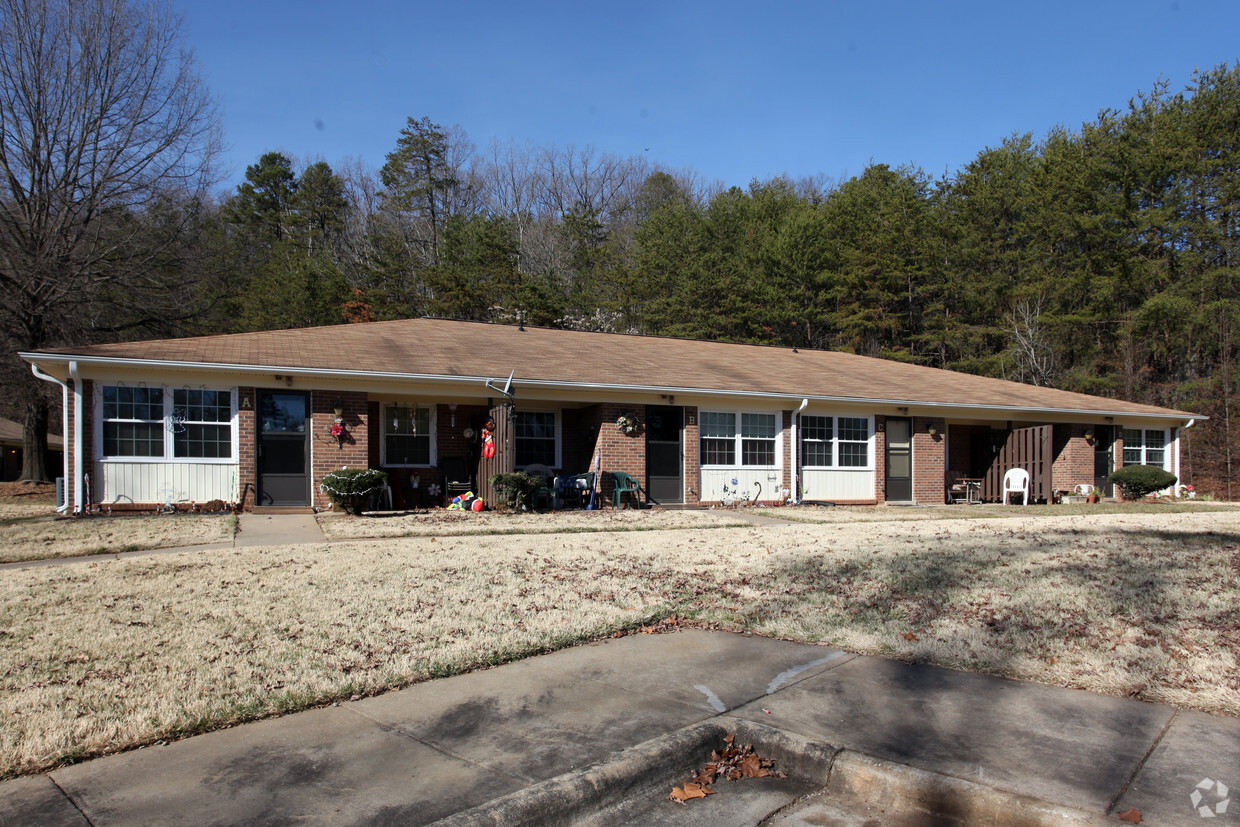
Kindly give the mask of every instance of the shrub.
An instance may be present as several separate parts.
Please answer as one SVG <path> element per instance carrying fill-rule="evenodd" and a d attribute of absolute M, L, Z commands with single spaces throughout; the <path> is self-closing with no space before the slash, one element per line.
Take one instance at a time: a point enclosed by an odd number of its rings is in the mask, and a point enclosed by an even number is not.
<path fill-rule="evenodd" d="M 357 515 L 367 510 L 374 497 L 383 490 L 387 477 L 386 472 L 376 469 L 346 469 L 328 473 L 322 480 L 322 488 L 333 504 L 341 508 L 350 514 Z"/>
<path fill-rule="evenodd" d="M 501 504 L 512 510 L 518 510 L 523 506 L 530 507 L 533 493 L 543 482 L 541 476 L 529 474 L 524 472 L 515 472 L 504 474 L 495 474 L 490 479 L 491 485 L 495 488 L 497 496 L 501 498 Z"/>
<path fill-rule="evenodd" d="M 1119 488 L 1122 496 L 1125 500 L 1134 500 L 1142 498 L 1152 493 L 1175 485 L 1178 477 L 1158 467 L 1145 465 L 1124 466 L 1111 474 L 1107 479 Z"/>

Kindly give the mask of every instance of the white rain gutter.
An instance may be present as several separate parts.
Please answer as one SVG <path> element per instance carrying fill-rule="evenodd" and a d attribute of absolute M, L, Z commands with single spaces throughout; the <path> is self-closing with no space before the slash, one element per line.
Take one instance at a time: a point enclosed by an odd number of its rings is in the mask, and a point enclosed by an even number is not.
<path fill-rule="evenodd" d="M 37 365 L 32 363 L 31 366 L 33 375 L 37 378 L 58 384 L 62 387 L 62 412 L 68 405 L 68 399 L 69 387 L 67 383 L 42 371 Z M 62 478 L 69 480 L 68 452 L 62 449 Z M 69 424 L 68 419 L 62 416 L 62 439 L 65 446 L 69 444 Z M 57 512 L 68 512 L 69 504 L 67 496 L 65 502 L 57 507 Z M 80 506 L 80 495 L 78 486 L 74 484 L 75 500 Z M 79 441 L 74 439 L 75 457 L 80 457 Z M 71 370 L 76 372 L 76 363 L 71 363 Z M 80 462 L 75 467 L 80 468 Z"/>
<path fill-rule="evenodd" d="M 803 398 L 799 407 L 793 412 L 791 428 L 791 481 L 792 489 L 790 493 L 792 503 L 799 504 L 801 500 L 798 482 L 799 456 L 797 438 L 799 417 L 809 403 L 809 398 Z"/>

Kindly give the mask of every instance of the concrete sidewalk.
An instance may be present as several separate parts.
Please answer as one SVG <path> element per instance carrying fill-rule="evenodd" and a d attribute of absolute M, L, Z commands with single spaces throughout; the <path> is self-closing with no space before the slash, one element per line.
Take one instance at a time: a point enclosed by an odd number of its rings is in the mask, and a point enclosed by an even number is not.
<path fill-rule="evenodd" d="M 320 528 L 313 514 L 253 514 L 245 513 L 238 515 L 238 527 L 232 542 L 118 552 L 111 552 L 68 557 L 59 557 L 0 564 L 0 571 L 61 566 L 89 565 L 101 562 L 160 555 L 205 552 L 225 549 L 322 542 L 330 542 Z"/>
<path fill-rule="evenodd" d="M 327 824 L 424 824 L 447 818 L 459 824 L 863 824 L 982 823 L 1115 823 L 1113 814 L 1136 807 L 1150 824 L 1199 824 L 1198 807 L 1222 808 L 1209 823 L 1237 823 L 1240 803 L 1228 813 L 1216 782 L 1240 786 L 1240 721 L 1131 700 L 855 655 L 811 645 L 699 629 L 660 635 L 637 635 L 574 648 L 466 675 L 423 683 L 401 691 L 272 719 L 88 762 L 0 784 L 0 825 L 323 823 Z M 791 778 L 717 782 L 715 796 L 681 805 L 667 800 L 672 785 L 704 765 L 726 731 L 736 731 L 789 772 Z"/>

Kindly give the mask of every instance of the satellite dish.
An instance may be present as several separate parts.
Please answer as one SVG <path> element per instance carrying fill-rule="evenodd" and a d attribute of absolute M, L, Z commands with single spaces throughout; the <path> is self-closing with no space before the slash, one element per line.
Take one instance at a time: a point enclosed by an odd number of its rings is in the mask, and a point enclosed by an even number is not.
<path fill-rule="evenodd" d="M 500 393 L 511 400 L 513 379 L 515 375 L 515 369 L 511 371 L 503 388 L 498 387 L 495 380 L 488 379 L 485 383 L 487 387 Z"/>

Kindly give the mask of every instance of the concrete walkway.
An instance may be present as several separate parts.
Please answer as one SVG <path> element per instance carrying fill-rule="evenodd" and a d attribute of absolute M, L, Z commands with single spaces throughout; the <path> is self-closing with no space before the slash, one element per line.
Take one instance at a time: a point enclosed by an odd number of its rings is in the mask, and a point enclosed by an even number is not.
<path fill-rule="evenodd" d="M 238 529 L 234 543 L 237 548 L 328 541 L 313 514 L 286 515 L 282 514 L 261 514 L 243 513 L 238 516 Z"/>
<path fill-rule="evenodd" d="M 0 570 L 35 568 L 53 566 L 93 564 L 104 561 L 189 552 L 202 552 L 222 549 L 319 542 L 328 542 L 313 514 L 256 514 L 244 513 L 238 516 L 238 529 L 232 542 L 180 547 L 140 550 L 43 559 L 0 564 Z"/>
<path fill-rule="evenodd" d="M 987 823 L 1066 824 L 1116 823 L 1114 814 L 1135 807 L 1149 824 L 1201 824 L 1199 807 L 1222 808 L 1209 823 L 1237 823 L 1240 802 L 1228 812 L 1216 781 L 1240 791 L 1240 721 L 1131 700 L 862 656 L 818 646 L 704 630 L 686 630 L 664 635 L 636 635 L 571 649 L 377 696 L 241 726 L 0 783 L 0 824 L 424 824 L 443 819 L 460 824 L 954 824 Z M 671 787 L 705 764 L 727 732 L 736 732 L 790 777 L 716 782 L 714 795 L 682 805 L 667 800 Z"/>

